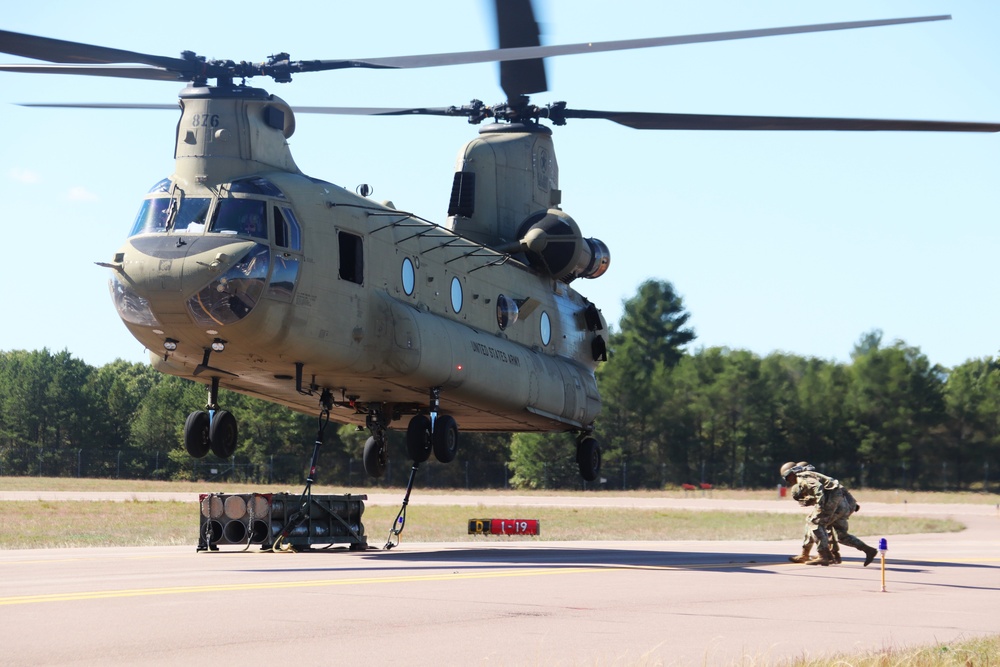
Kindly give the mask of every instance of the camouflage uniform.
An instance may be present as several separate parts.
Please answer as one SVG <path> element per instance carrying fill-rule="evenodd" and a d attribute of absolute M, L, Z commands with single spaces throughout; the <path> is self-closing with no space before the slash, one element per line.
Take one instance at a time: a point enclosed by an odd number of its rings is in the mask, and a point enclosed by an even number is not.
<path fill-rule="evenodd" d="M 835 479 L 814 471 L 801 471 L 796 474 L 796 482 L 791 491 L 792 497 L 802 505 L 813 508 L 807 519 L 803 545 L 804 550 L 816 543 L 821 553 L 830 551 L 831 542 L 828 536 L 828 529 L 835 533 L 837 542 L 859 549 L 868 555 L 876 551 L 848 532 L 849 527 L 848 520 L 858 506 L 850 492 Z"/>

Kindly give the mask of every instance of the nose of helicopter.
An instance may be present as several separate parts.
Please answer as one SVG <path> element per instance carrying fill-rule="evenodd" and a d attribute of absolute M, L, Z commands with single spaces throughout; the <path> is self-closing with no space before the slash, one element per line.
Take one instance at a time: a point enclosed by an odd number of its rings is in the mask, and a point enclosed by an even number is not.
<path fill-rule="evenodd" d="M 190 317 L 199 325 L 222 326 L 246 317 L 262 293 L 267 274 L 270 254 L 268 246 L 251 241 L 222 237 L 147 236 L 130 238 L 117 255 L 119 270 L 112 276 L 111 290 L 118 312 L 126 322 L 142 326 L 151 326 Z"/>

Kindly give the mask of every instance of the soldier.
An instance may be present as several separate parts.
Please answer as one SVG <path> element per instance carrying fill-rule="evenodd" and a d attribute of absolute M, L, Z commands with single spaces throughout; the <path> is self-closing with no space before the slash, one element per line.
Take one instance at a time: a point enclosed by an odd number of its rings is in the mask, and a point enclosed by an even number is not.
<path fill-rule="evenodd" d="M 870 565 L 878 551 L 848 532 L 848 518 L 860 508 L 849 491 L 836 480 L 815 471 L 814 467 L 805 462 L 788 462 L 781 467 L 780 475 L 792 489 L 792 496 L 800 505 L 814 507 L 807 520 L 802 552 L 799 556 L 791 557 L 790 561 L 825 566 L 839 561 L 839 549 L 836 560 L 827 531 L 836 533 L 836 541 L 857 548 L 865 553 L 864 566 Z M 813 543 L 818 544 L 818 556 L 809 559 L 809 554 Z"/>
<path fill-rule="evenodd" d="M 806 563 L 811 560 L 810 552 L 816 540 L 811 523 L 807 522 L 803 545 L 803 551 L 800 555 L 789 557 L 790 561 L 796 563 Z M 826 532 L 833 564 L 841 564 L 842 560 L 835 531 L 827 525 Z M 793 465 L 803 471 L 815 471 L 814 467 L 803 460 Z M 816 497 L 802 498 L 795 497 L 804 506 L 810 506 L 815 505 Z M 798 488 L 793 486 L 793 497 L 799 492 Z"/>

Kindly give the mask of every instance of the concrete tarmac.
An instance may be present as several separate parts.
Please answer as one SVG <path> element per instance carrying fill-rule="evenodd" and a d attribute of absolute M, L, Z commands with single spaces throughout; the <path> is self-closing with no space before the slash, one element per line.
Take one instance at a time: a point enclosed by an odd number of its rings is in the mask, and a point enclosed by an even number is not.
<path fill-rule="evenodd" d="M 191 547 L 0 550 L 0 665 L 215 664 L 357 664 L 395 662 L 407 665 L 764 665 L 791 658 L 896 649 L 1000 633 L 1000 516 L 994 505 L 872 505 L 861 510 L 869 513 L 950 516 L 969 526 L 962 533 L 890 536 L 882 592 L 880 559 L 864 569 L 861 553 L 845 547 L 843 565 L 824 567 L 791 564 L 786 557 L 798 552 L 798 541 L 547 542 L 485 537 L 469 543 L 408 543 L 404 537 L 396 549 L 358 552 L 338 549 L 300 553 L 272 553 L 228 547 L 206 554 Z M 585 494 L 571 497 L 511 497 L 501 501 L 515 507 L 561 504 L 581 507 L 605 505 L 804 512 L 794 502 L 632 498 Z M 428 495 L 415 493 L 411 504 L 459 501 Z M 399 496 L 369 494 L 369 503 L 399 504 Z M 382 531 L 368 527 L 371 546 L 381 546 Z M 6 492 L 0 499 L 29 499 Z M 874 545 L 880 536 L 859 536 Z M 469 495 L 470 506 L 483 500 Z"/>

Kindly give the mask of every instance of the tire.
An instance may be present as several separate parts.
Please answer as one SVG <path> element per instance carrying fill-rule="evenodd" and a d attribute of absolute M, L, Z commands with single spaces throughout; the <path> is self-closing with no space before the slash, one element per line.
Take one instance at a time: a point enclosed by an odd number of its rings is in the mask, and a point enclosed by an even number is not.
<path fill-rule="evenodd" d="M 407 428 L 406 439 L 407 454 L 414 463 L 423 463 L 429 459 L 432 449 L 431 436 L 430 432 L 431 426 L 430 419 L 426 415 L 418 414 L 411 419 Z"/>
<path fill-rule="evenodd" d="M 373 478 L 379 478 L 383 476 L 385 472 L 387 463 L 386 449 L 384 441 L 380 442 L 373 437 L 369 437 L 364 447 L 363 454 L 363 461 L 364 467 L 368 475 Z"/>
<path fill-rule="evenodd" d="M 458 446 L 458 429 L 456 421 L 448 414 L 437 417 L 431 437 L 432 446 L 435 457 L 440 463 L 448 463 L 454 460 L 457 454 Z"/>
<path fill-rule="evenodd" d="M 581 476 L 586 481 L 593 481 L 597 479 L 600 473 L 601 459 L 601 451 L 597 439 L 589 436 L 583 438 L 578 442 L 577 449 L 577 460 Z"/>
<path fill-rule="evenodd" d="M 184 440 L 185 448 L 191 457 L 200 459 L 208 454 L 210 447 L 209 427 L 210 427 L 208 412 L 202 411 L 197 411 L 191 413 L 186 420 L 184 428 Z"/>
<path fill-rule="evenodd" d="M 212 452 L 220 459 L 228 459 L 235 453 L 238 442 L 238 427 L 236 417 L 227 411 L 221 410 L 214 414 L 209 431 L 209 439 Z"/>

